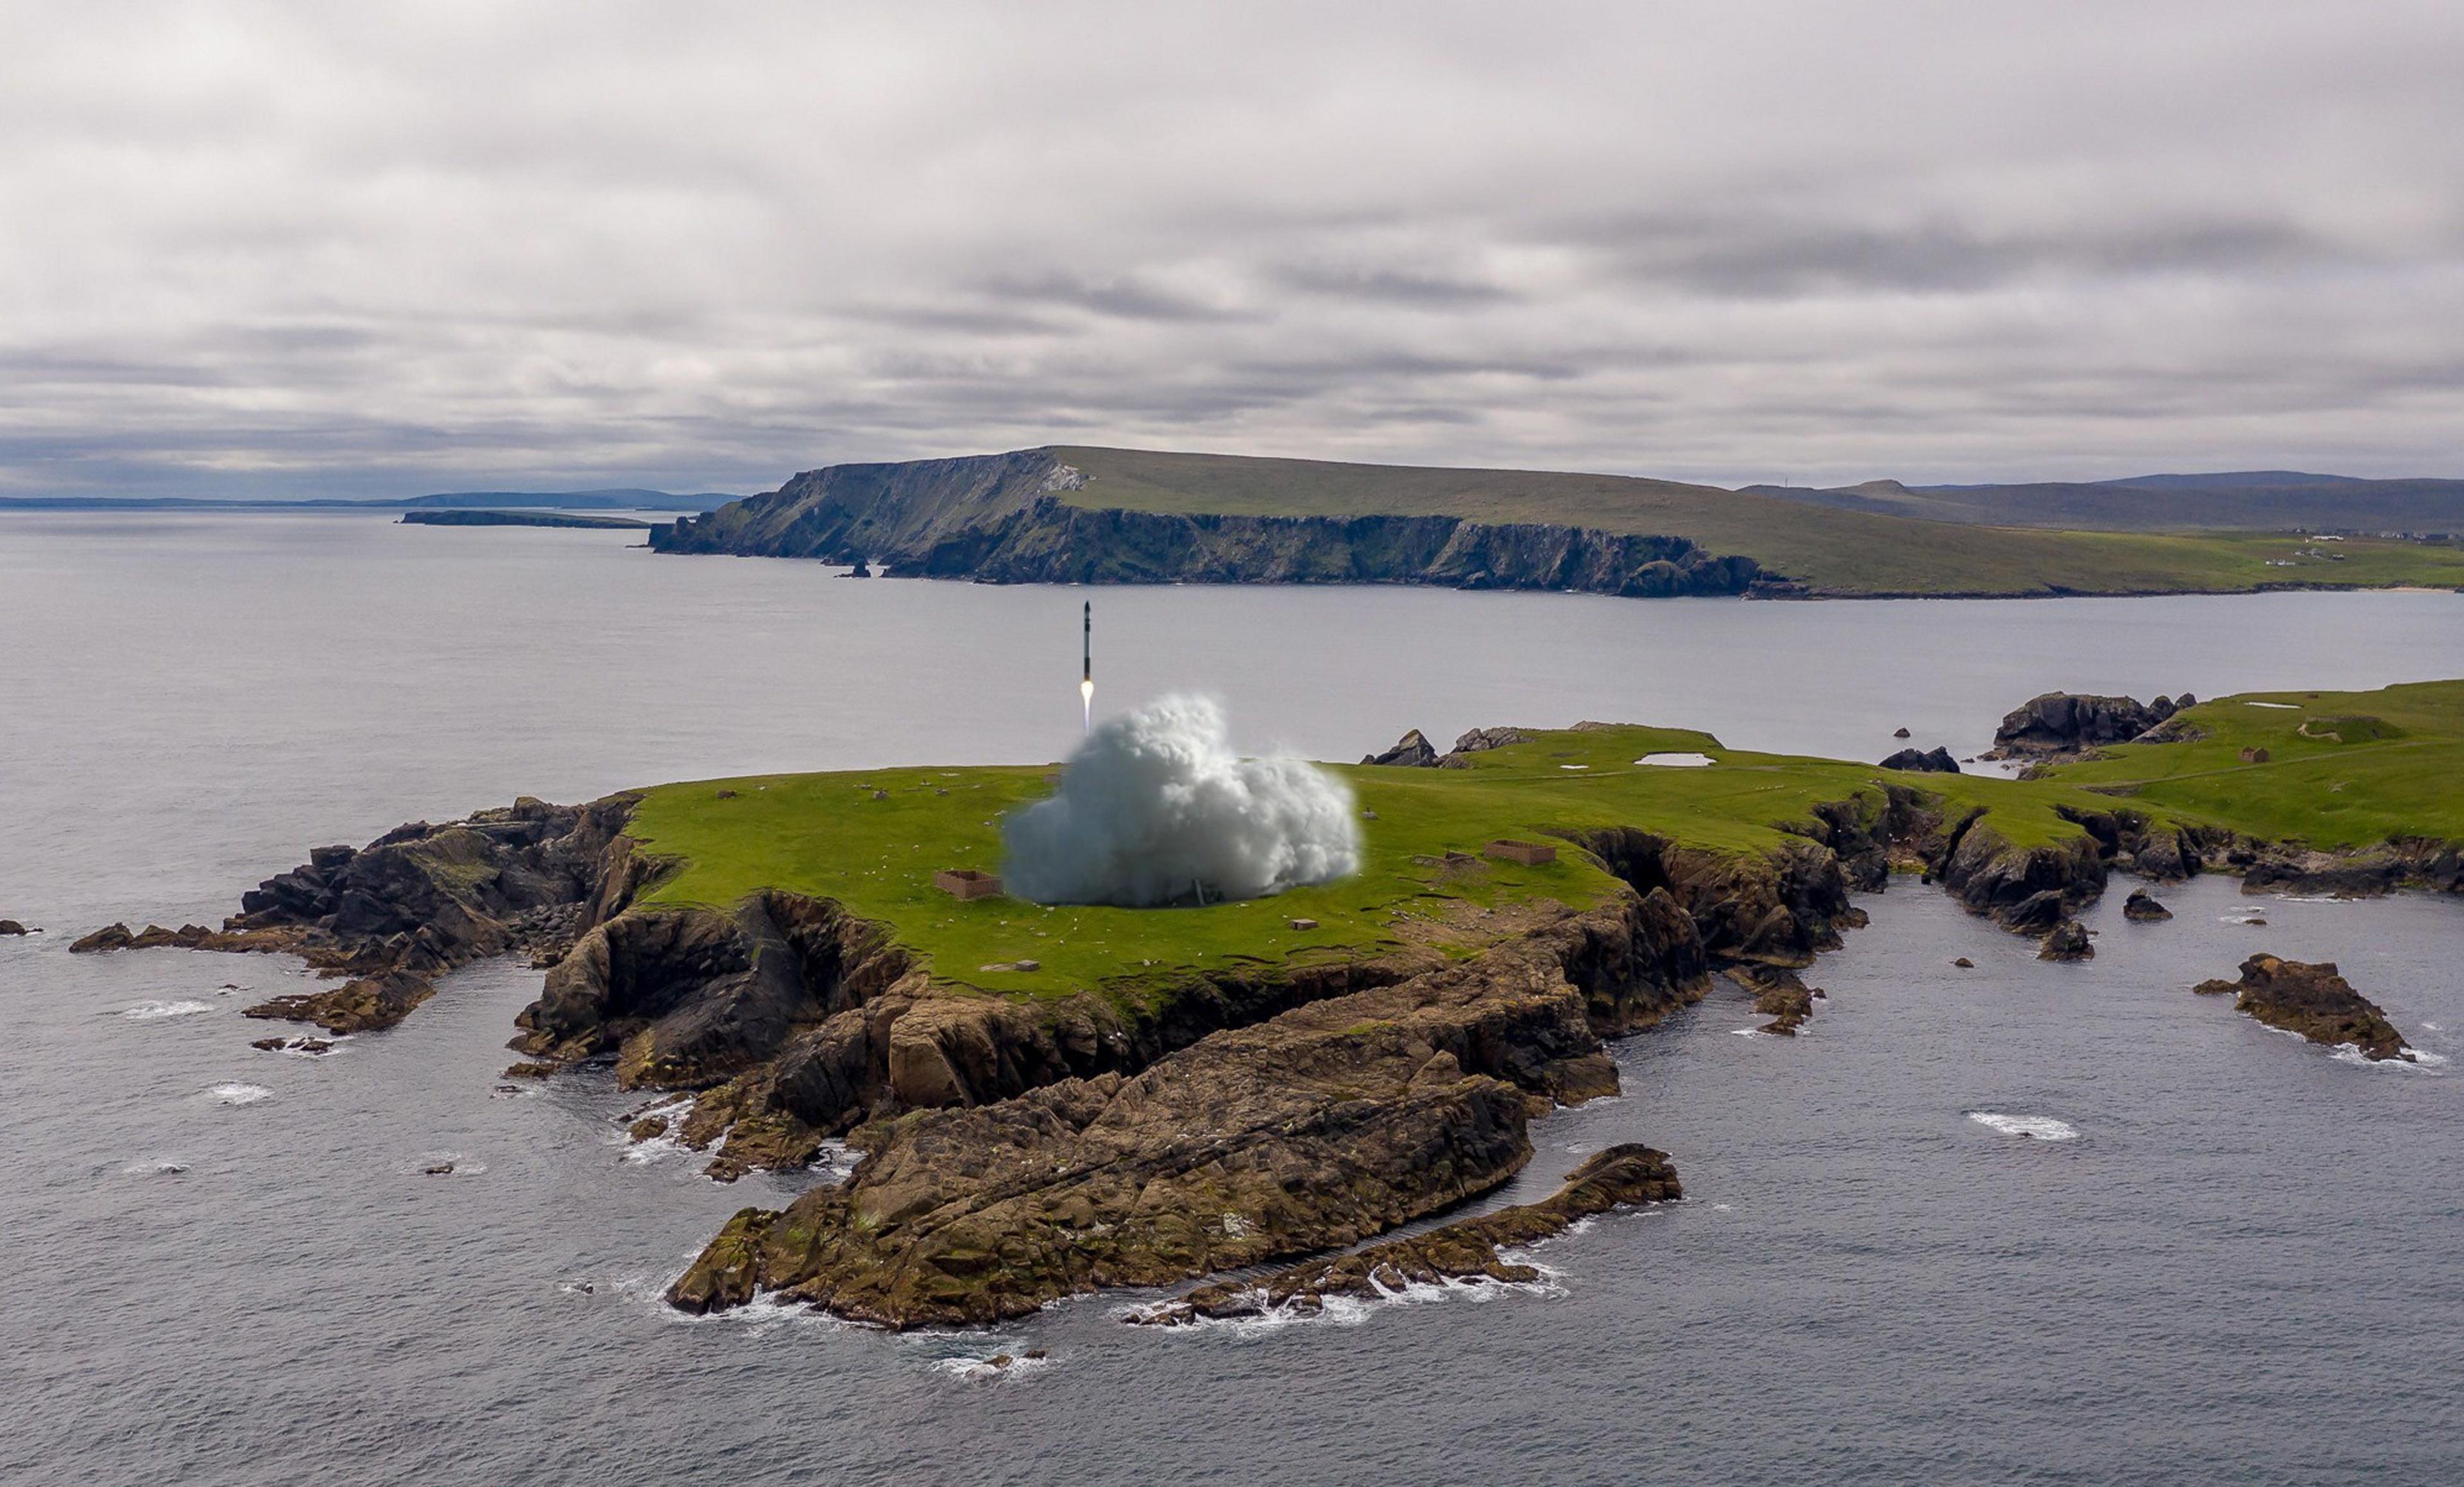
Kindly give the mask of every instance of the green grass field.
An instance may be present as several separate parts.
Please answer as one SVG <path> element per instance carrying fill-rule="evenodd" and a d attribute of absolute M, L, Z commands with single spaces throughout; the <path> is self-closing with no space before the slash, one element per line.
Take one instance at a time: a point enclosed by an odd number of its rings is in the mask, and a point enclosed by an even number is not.
<path fill-rule="evenodd" d="M 1686 536 L 1714 553 L 1745 555 L 1821 591 L 1843 594 L 2013 594 L 2237 591 L 2277 586 L 2464 588 L 2464 547 L 2358 538 L 2321 546 L 2343 559 L 2299 556 L 2309 541 L 2283 533 L 2145 533 L 2065 531 L 1935 522 L 1826 507 L 1705 486 L 1605 475 L 1427 468 L 1068 447 L 1053 452 L 1091 480 L 1065 498 L 1080 505 L 1172 513 L 1284 516 L 1449 515 L 1488 522 L 1557 522 L 1620 533 Z"/>
<path fill-rule="evenodd" d="M 1615 879 L 1573 849 L 1542 867 L 1485 860 L 1473 867 L 1444 864 L 1447 852 L 1475 854 L 1496 837 L 1548 840 L 1548 832 L 1606 826 L 1639 827 L 1684 845 L 1748 854 L 1783 845 L 1782 825 L 1808 822 L 1815 804 L 1859 798 L 1879 812 L 1884 779 L 1942 793 L 1952 811 L 1980 804 L 1999 832 L 2022 847 L 2078 836 L 2057 804 L 2109 810 L 2111 803 L 2070 785 L 1969 776 L 1893 775 L 1869 765 L 1726 750 L 1706 733 L 1622 727 L 1540 734 L 1524 744 L 1477 755 L 1468 770 L 1338 766 L 1365 809 L 1363 871 L 1342 882 L 1243 902 L 1182 908 L 1044 907 L 1005 897 L 961 903 L 931 886 L 940 868 L 999 869 L 1001 814 L 1049 793 L 1048 766 L 914 768 L 764 777 L 665 786 L 647 793 L 628 831 L 651 852 L 682 863 L 644 901 L 727 907 L 757 888 L 775 887 L 836 899 L 928 957 L 937 980 L 992 992 L 1034 997 L 1101 988 L 1125 1000 L 1145 1000 L 1180 970 L 1252 967 L 1369 955 L 1413 943 L 1464 954 L 1496 937 L 1483 932 L 1480 911 L 1544 899 L 1578 908 L 1597 901 Z M 1646 753 L 1707 752 L 1712 766 L 1679 768 L 1636 764 Z M 979 969 L 1023 959 L 1041 963 L 1034 972 Z M 1317 920 L 1312 930 L 1290 929 L 1291 919 Z"/>
<path fill-rule="evenodd" d="M 2197 742 L 2120 746 L 2109 757 L 2058 767 L 2052 779 L 2128 796 L 2135 802 L 2274 840 L 2299 840 L 2321 849 L 2366 847 L 2399 836 L 2464 840 L 2464 681 L 2438 681 L 2357 693 L 2317 692 L 2253 693 L 2203 703 L 2181 716 L 2208 733 Z M 2247 762 L 2245 749 L 2266 749 L 2266 763 Z"/>

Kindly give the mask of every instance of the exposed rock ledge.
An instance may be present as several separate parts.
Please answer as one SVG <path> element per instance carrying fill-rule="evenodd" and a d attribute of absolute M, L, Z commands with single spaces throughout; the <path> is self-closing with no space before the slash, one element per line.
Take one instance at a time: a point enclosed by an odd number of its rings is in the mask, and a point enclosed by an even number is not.
<path fill-rule="evenodd" d="M 1174 1326 L 1207 1320 L 1317 1315 L 1330 1296 L 1372 1298 L 1399 1291 L 1408 1285 L 1458 1280 L 1525 1283 L 1540 1278 L 1536 1268 L 1503 1258 L 1499 1251 L 1553 1237 L 1579 1220 L 1620 1207 L 1678 1199 L 1683 1190 L 1665 1153 L 1630 1143 L 1608 1147 L 1585 1161 L 1551 1198 L 1448 1224 L 1431 1231 L 1298 1266 L 1259 1279 L 1205 1285 L 1176 1301 L 1141 1309 L 1124 1319 L 1135 1324 Z"/>

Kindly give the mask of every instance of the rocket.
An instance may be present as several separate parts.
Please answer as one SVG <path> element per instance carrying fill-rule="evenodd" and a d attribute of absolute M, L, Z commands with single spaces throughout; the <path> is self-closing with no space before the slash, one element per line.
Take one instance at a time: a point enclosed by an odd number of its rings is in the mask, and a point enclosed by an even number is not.
<path fill-rule="evenodd" d="M 1091 731 L 1091 700 L 1093 686 L 1091 676 L 1091 601 L 1086 601 L 1082 610 L 1082 679 L 1081 686 L 1083 720 L 1082 727 L 1086 731 Z"/>

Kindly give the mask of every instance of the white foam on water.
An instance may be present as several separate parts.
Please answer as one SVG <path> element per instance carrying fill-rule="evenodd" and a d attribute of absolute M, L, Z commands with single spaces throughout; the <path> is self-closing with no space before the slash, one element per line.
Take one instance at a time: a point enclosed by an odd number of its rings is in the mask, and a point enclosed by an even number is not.
<path fill-rule="evenodd" d="M 272 1098 L 274 1091 L 264 1086 L 239 1082 L 228 1082 L 215 1085 L 205 1092 L 204 1098 L 213 1104 L 231 1106 L 244 1106 L 261 1102 Z"/>
<path fill-rule="evenodd" d="M 927 1365 L 934 1371 L 971 1383 L 996 1383 L 1010 1382 L 1045 1371 L 1052 1365 L 1049 1358 L 1030 1359 L 1019 1354 L 1010 1354 L 1012 1360 L 1007 1365 L 996 1367 L 987 1359 L 994 1354 L 983 1357 L 952 1357 L 934 1360 Z"/>
<path fill-rule="evenodd" d="M 1672 767 L 1701 767 L 1712 766 L 1715 762 L 1710 756 L 1698 752 L 1662 752 L 1644 756 L 1634 761 L 1637 765 L 1643 766 Z"/>
<path fill-rule="evenodd" d="M 160 1159 L 132 1162 L 120 1168 L 121 1175 L 140 1176 L 166 1176 L 183 1174 L 191 1169 L 189 1164 L 170 1159 Z"/>
<path fill-rule="evenodd" d="M 201 1001 L 200 1000 L 149 1001 L 128 1008 L 119 1014 L 122 1019 L 139 1022 L 174 1018 L 214 1011 L 212 1005 Z"/>
<path fill-rule="evenodd" d="M 637 1120 L 653 1113 L 668 1118 L 667 1129 L 660 1135 L 640 1141 L 632 1140 L 628 1130 L 620 1128 L 614 1141 L 624 1148 L 619 1161 L 628 1165 L 649 1165 L 693 1151 L 681 1140 L 681 1133 L 696 1102 L 693 1096 L 656 1101 L 617 1118 L 620 1127 L 627 1127 Z"/>
<path fill-rule="evenodd" d="M 2379 1069 L 2403 1070 L 2432 1075 L 2451 1061 L 2446 1056 L 2411 1049 L 2412 1058 L 2370 1059 L 2354 1043 L 2336 1045 L 2330 1055 L 2335 1061 Z"/>
<path fill-rule="evenodd" d="M 1968 1119 L 2003 1134 L 2040 1141 L 2058 1142 L 2075 1140 L 2080 1134 L 2076 1128 L 2061 1121 L 2051 1117 L 2015 1115 L 1986 1111 L 1968 1112 Z"/>

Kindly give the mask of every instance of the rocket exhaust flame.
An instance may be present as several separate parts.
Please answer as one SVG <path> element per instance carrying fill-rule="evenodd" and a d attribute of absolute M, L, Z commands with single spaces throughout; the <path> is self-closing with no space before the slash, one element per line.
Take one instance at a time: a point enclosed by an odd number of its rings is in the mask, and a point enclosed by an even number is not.
<path fill-rule="evenodd" d="M 1091 700 L 1093 690 L 1091 676 L 1091 601 L 1085 601 L 1082 610 L 1082 677 L 1081 688 L 1083 720 L 1081 732 L 1091 732 Z"/>

